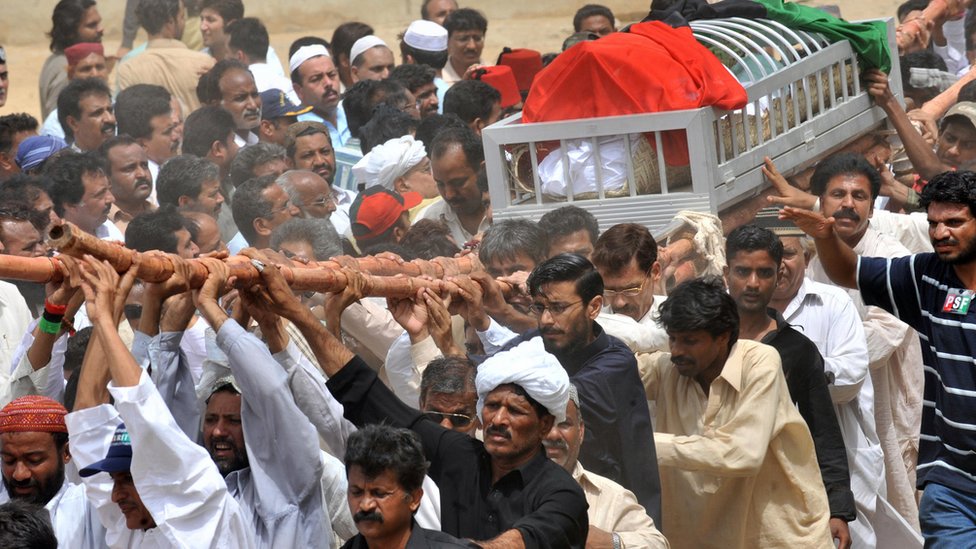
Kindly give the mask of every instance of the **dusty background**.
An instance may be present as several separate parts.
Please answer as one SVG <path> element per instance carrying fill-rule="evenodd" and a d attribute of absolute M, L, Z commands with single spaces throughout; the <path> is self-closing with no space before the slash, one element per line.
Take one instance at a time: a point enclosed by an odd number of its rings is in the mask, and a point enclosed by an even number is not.
<path fill-rule="evenodd" d="M 280 56 L 287 55 L 288 47 L 295 38 L 310 34 L 330 38 L 334 28 L 342 22 L 357 20 L 371 24 L 379 36 L 388 42 L 399 57 L 396 37 L 420 12 L 420 0 L 364 0 L 339 2 L 332 0 L 246 0 L 247 15 L 261 18 L 269 29 L 272 44 Z M 51 26 L 50 16 L 58 0 L 0 0 L 0 43 L 6 47 L 11 84 L 7 103 L 0 113 L 23 112 L 39 115 L 37 80 L 41 65 L 49 54 L 47 33 Z M 504 46 L 533 48 L 542 52 L 558 51 L 564 38 L 572 32 L 572 15 L 585 1 L 536 0 L 527 2 L 514 0 L 476 1 L 461 0 L 461 5 L 481 10 L 490 20 L 483 59 L 492 64 Z M 900 0 L 842 0 L 837 2 L 844 17 L 849 20 L 893 16 Z M 119 45 L 125 0 L 99 0 L 98 5 L 106 30 L 104 42 L 108 54 L 114 53 Z M 621 23 L 642 19 L 651 3 L 647 0 L 607 0 L 603 2 L 612 9 Z M 145 35 L 140 33 L 135 44 L 145 41 Z M 190 19 L 187 25 L 198 25 L 199 19 Z"/>

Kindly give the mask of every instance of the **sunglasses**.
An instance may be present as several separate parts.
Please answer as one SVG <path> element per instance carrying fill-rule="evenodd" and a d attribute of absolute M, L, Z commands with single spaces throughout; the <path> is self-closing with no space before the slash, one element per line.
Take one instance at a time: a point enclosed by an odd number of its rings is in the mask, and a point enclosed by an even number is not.
<path fill-rule="evenodd" d="M 473 420 L 472 417 L 464 414 L 429 411 L 423 413 L 427 418 L 439 424 L 446 418 L 448 419 L 453 427 L 462 428 L 470 425 Z"/>

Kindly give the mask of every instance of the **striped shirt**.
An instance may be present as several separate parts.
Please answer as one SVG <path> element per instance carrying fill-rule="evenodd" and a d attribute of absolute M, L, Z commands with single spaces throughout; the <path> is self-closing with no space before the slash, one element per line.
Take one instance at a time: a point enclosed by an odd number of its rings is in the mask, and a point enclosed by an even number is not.
<path fill-rule="evenodd" d="M 931 481 L 965 492 L 976 493 L 976 306 L 971 306 L 964 315 L 944 311 L 947 297 L 965 288 L 952 267 L 930 252 L 897 258 L 859 258 L 857 280 L 861 294 L 866 304 L 884 308 L 917 330 L 921 340 L 925 381 L 919 455 L 917 470 L 917 484 L 920 489 Z"/>

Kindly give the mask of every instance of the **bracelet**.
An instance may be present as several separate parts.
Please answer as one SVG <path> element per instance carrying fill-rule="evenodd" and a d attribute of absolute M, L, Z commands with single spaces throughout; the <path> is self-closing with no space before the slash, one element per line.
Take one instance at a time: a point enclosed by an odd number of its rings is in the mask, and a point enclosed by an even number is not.
<path fill-rule="evenodd" d="M 818 197 L 815 202 L 812 208 L 812 211 L 816 212 L 820 212 L 821 208 L 821 201 L 819 197 Z"/>
<path fill-rule="evenodd" d="M 619 535 L 615 532 L 611 532 L 612 544 L 613 549 L 622 549 L 623 546 Z"/>
<path fill-rule="evenodd" d="M 61 323 L 59 322 L 55 323 L 48 320 L 43 316 L 38 320 L 38 326 L 41 332 L 54 335 L 58 334 L 61 328 Z"/>
<path fill-rule="evenodd" d="M 64 315 L 54 314 L 46 310 L 41 313 L 41 317 L 51 323 L 60 324 Z"/>
<path fill-rule="evenodd" d="M 56 305 L 45 299 L 44 306 L 44 310 L 49 313 L 53 315 L 57 315 L 62 316 L 66 313 L 67 305 Z"/>

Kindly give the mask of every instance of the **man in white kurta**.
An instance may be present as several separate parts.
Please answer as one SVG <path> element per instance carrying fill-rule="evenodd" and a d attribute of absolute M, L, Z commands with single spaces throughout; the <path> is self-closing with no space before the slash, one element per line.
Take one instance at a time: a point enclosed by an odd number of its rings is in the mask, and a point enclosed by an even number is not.
<path fill-rule="evenodd" d="M 876 429 L 884 452 L 887 495 L 887 500 L 909 524 L 918 530 L 918 508 L 915 499 L 915 468 L 918 456 L 922 403 L 923 375 L 921 351 L 917 333 L 910 327 L 882 309 L 865 305 L 859 291 L 847 289 L 861 319 L 866 339 L 875 399 L 874 406 Z M 892 237 L 868 229 L 853 250 L 860 255 L 871 257 L 898 257 L 910 255 L 909 251 Z M 807 272 L 817 281 L 830 283 L 818 258 L 813 258 Z"/>

